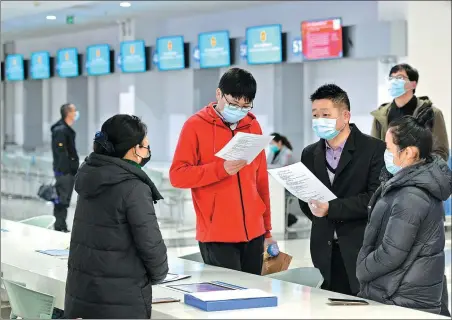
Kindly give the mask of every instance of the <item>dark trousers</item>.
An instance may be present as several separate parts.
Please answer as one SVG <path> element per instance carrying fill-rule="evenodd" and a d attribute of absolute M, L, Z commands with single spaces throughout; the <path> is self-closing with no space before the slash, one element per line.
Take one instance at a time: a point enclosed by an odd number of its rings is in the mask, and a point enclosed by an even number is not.
<path fill-rule="evenodd" d="M 203 259 L 206 264 L 244 272 L 259 275 L 261 275 L 263 262 L 264 242 L 264 236 L 260 236 L 248 242 L 232 243 L 206 242 L 199 242 L 200 251 Z"/>
<path fill-rule="evenodd" d="M 329 281 L 325 280 L 322 285 L 322 289 L 344 294 L 351 295 L 355 295 L 358 293 L 352 293 L 350 286 L 349 280 L 339 246 L 337 240 L 334 240 L 332 245 L 331 268 L 331 276 Z"/>
<path fill-rule="evenodd" d="M 441 303 L 441 309 L 440 314 L 444 316 L 451 317 L 450 310 L 449 312 L 448 305 L 448 295 L 447 280 L 446 275 L 444 275 L 443 282 L 443 289 Z"/>
<path fill-rule="evenodd" d="M 54 226 L 55 230 L 60 231 L 68 231 L 66 220 L 67 216 L 67 210 L 69 207 L 71 199 L 75 181 L 75 177 L 69 174 L 67 175 L 59 175 L 55 176 L 56 182 L 55 186 L 58 197 L 54 204 L 54 215 L 56 219 Z"/>

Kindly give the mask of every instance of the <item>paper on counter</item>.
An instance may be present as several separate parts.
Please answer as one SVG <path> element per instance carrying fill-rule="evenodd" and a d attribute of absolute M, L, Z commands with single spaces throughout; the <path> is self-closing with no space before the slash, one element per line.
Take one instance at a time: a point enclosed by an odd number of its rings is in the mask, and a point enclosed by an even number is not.
<path fill-rule="evenodd" d="M 189 275 L 183 275 L 168 273 L 166 277 L 161 283 L 162 284 L 176 281 L 186 279 L 192 277 Z"/>
<path fill-rule="evenodd" d="M 275 294 L 270 294 L 262 290 L 256 289 L 245 289 L 243 290 L 228 290 L 205 292 L 194 293 L 189 294 L 196 298 L 202 301 L 215 301 L 234 300 L 249 299 L 262 298 L 266 298 L 275 297 Z"/>
<path fill-rule="evenodd" d="M 223 149 L 216 153 L 216 156 L 225 160 L 246 160 L 248 165 L 258 156 L 260 152 L 264 150 L 267 145 L 273 140 L 273 136 L 267 136 L 238 132 L 228 143 Z"/>
<path fill-rule="evenodd" d="M 292 194 L 302 201 L 307 202 L 310 200 L 317 200 L 323 202 L 327 202 L 337 198 L 303 163 L 299 162 L 298 161 L 298 163 L 285 167 L 273 169 L 269 169 L 268 172 L 282 185 Z"/>

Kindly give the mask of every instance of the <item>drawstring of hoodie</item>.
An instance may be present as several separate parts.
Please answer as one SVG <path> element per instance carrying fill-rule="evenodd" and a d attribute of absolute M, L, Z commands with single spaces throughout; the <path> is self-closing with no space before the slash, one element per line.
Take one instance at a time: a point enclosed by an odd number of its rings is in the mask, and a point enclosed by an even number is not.
<path fill-rule="evenodd" d="M 213 148 L 214 154 L 216 154 L 216 130 L 217 126 L 216 123 L 216 119 L 213 120 L 214 124 L 213 135 L 214 135 Z"/>

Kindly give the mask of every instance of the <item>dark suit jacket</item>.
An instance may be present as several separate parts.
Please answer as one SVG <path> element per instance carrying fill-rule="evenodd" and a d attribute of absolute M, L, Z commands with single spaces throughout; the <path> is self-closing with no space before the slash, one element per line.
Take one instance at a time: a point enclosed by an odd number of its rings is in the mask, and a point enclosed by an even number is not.
<path fill-rule="evenodd" d="M 363 242 L 363 238 L 368 216 L 367 207 L 371 197 L 380 185 L 379 176 L 384 164 L 383 158 L 386 144 L 382 141 L 361 133 L 357 127 L 351 124 L 351 133 L 344 146 L 332 186 L 329 179 L 326 167 L 326 147 L 323 139 L 305 148 L 302 153 L 301 162 L 336 195 L 337 199 L 329 202 L 329 211 L 326 217 L 320 218 L 313 216 L 307 203 L 300 201 L 301 211 L 312 221 L 311 240 L 310 245 L 312 261 L 315 267 L 319 269 L 326 281 L 330 282 L 332 245 L 335 229 L 337 234 L 340 248 L 349 280 L 352 293 L 359 293 L 359 284 L 356 277 L 356 263 L 358 254 Z"/>

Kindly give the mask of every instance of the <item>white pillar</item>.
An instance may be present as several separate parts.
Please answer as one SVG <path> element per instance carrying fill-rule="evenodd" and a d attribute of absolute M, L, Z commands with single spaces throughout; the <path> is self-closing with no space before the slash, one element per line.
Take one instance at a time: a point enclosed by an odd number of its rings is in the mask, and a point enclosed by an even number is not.
<path fill-rule="evenodd" d="M 440 109 L 443 113 L 449 137 L 452 135 L 451 122 L 451 30 L 451 1 L 409 1 L 407 9 L 408 35 L 408 63 L 418 69 L 420 76 L 419 83 L 416 92 L 417 95 L 428 95 L 436 107 Z M 450 143 L 452 139 L 448 139 Z"/>
<path fill-rule="evenodd" d="M 120 79 L 119 109 L 119 113 L 126 114 L 135 114 L 135 74 L 122 73 L 119 69 Z M 119 38 L 120 42 L 124 41 L 135 40 L 135 21 L 130 19 L 126 19 L 128 20 L 121 21 L 119 25 Z"/>

